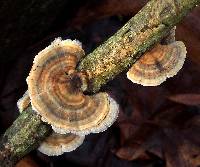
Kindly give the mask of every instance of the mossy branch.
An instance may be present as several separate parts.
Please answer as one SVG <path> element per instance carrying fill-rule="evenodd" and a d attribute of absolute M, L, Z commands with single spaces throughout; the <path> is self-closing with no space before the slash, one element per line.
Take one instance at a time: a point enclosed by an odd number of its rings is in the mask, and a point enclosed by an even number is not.
<path fill-rule="evenodd" d="M 151 0 L 131 19 L 115 34 L 111 37 L 103 44 L 101 45 L 83 59 L 78 66 L 78 70 L 85 71 L 85 70 L 89 72 L 91 77 L 89 83 L 88 92 L 95 93 L 105 84 L 121 72 L 128 69 L 143 53 L 166 36 L 170 29 L 182 20 L 195 6 L 199 5 L 200 0 Z M 37 147 L 40 142 L 51 132 L 50 126 L 42 122 L 39 116 L 34 113 L 30 107 L 20 115 L 2 137 L 0 141 L 0 167 L 9 167 L 14 166 L 15 163 L 25 155 Z"/>

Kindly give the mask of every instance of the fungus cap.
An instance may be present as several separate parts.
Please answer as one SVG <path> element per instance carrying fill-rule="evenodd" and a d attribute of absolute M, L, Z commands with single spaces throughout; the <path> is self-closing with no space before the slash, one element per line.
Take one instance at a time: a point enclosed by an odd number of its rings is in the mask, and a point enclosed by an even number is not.
<path fill-rule="evenodd" d="M 30 102 L 30 97 L 29 96 L 28 89 L 23 95 L 17 102 L 17 106 L 19 110 L 20 113 L 29 106 Z"/>
<path fill-rule="evenodd" d="M 186 48 L 183 42 L 179 41 L 174 42 L 167 45 L 163 45 L 159 44 L 157 45 L 151 50 L 147 52 L 131 67 L 127 73 L 127 78 L 133 82 L 134 83 L 140 84 L 144 86 L 155 86 L 159 85 L 167 79 L 167 78 L 172 77 L 177 74 L 177 73 L 182 67 L 184 63 L 186 56 L 186 52 L 187 54 Z"/>
<path fill-rule="evenodd" d="M 56 132 L 62 134 L 69 133 L 73 133 L 79 135 L 86 135 L 90 133 L 97 133 L 105 131 L 106 129 L 112 125 L 117 118 L 119 111 L 119 106 L 115 100 L 106 93 L 98 93 L 98 94 L 88 97 L 91 98 L 90 102 L 86 102 L 89 104 L 79 111 L 78 112 L 82 112 L 81 115 L 78 113 L 76 115 L 76 110 L 75 113 L 77 118 L 80 117 L 73 123 L 69 123 L 68 126 L 67 126 L 63 124 L 60 126 L 52 125 L 52 129 Z"/>
<path fill-rule="evenodd" d="M 73 133 L 81 135 L 103 131 L 114 122 L 118 114 L 118 105 L 111 99 L 107 93 L 100 93 L 90 96 L 83 94 L 82 90 L 86 90 L 88 75 L 84 72 L 77 72 L 75 68 L 83 53 L 84 52 L 80 46 L 80 45 L 75 42 L 69 41 L 68 42 L 57 39 L 48 47 L 42 51 L 35 57 L 33 66 L 27 79 L 28 87 L 32 106 L 35 111 L 42 116 L 42 120 L 52 125 L 53 129 L 58 133 Z M 117 106 L 114 111 L 113 106 Z"/>
<path fill-rule="evenodd" d="M 83 142 L 85 137 L 83 136 L 79 136 L 72 134 L 58 134 L 54 132 L 50 135 L 50 136 L 45 139 L 39 147 L 38 149 L 40 152 L 49 156 L 56 156 L 61 155 L 66 152 L 70 152 L 74 150 L 80 146 Z"/>

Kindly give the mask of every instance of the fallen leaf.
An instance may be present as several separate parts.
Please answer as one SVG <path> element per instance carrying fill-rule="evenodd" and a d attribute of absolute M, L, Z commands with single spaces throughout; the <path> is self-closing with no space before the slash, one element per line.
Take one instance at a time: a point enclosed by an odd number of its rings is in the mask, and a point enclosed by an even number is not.
<path fill-rule="evenodd" d="M 117 156 L 123 159 L 130 160 L 142 159 L 143 160 L 148 159 L 148 153 L 154 154 L 158 157 L 166 160 L 167 167 L 179 167 L 177 166 L 186 167 L 197 167 L 200 163 L 200 140 L 198 140 L 200 137 L 200 113 L 183 111 L 178 111 L 180 112 L 174 111 L 178 108 L 172 108 L 172 109 L 164 111 L 155 115 L 149 120 L 143 123 L 132 136 L 131 136 L 124 142 L 125 144 L 115 152 Z M 182 121 L 178 120 L 181 119 Z"/>
<path fill-rule="evenodd" d="M 130 15 L 132 16 L 144 6 L 147 1 L 147 0 L 134 1 L 130 0 L 125 0 L 121 1 L 115 0 L 100 0 L 102 1 L 97 1 L 86 3 L 83 7 L 79 9 L 75 16 L 71 21 L 71 26 L 77 26 L 75 27 L 81 26 L 89 22 L 107 17 L 115 15 L 126 15 L 124 16 Z M 113 7 L 114 5 L 114 9 Z"/>
<path fill-rule="evenodd" d="M 39 167 L 35 161 L 30 157 L 32 156 L 26 156 L 21 160 L 19 161 L 15 167 Z"/>
<path fill-rule="evenodd" d="M 178 94 L 174 95 L 170 95 L 168 98 L 169 100 L 179 103 L 187 105 L 195 106 L 196 105 L 200 105 L 200 94 Z"/>

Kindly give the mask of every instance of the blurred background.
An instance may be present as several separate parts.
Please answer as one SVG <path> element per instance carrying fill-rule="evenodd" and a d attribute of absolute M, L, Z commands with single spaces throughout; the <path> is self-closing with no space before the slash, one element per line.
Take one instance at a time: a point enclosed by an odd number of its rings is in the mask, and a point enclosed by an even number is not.
<path fill-rule="evenodd" d="M 80 167 L 163 167 L 200 167 L 200 66 L 200 7 L 196 7 L 177 27 L 176 34 L 176 39 L 182 41 L 186 44 L 188 53 L 183 69 L 174 77 L 169 79 L 161 85 L 156 87 L 144 87 L 131 83 L 126 77 L 125 72 L 121 74 L 101 89 L 107 91 L 113 96 L 120 105 L 120 113 L 118 119 L 113 126 L 103 133 L 88 135 L 82 145 L 75 151 L 56 157 L 49 157 L 37 151 L 33 151 L 18 163 L 17 167 L 65 167 L 69 166 Z M 57 37 L 76 39 L 81 41 L 86 52 L 89 53 L 100 44 L 111 36 L 119 29 L 146 4 L 147 0 L 65 0 L 28 0 L 2 0 L 0 3 L 0 111 L 0 134 L 3 134 L 5 131 L 19 115 L 16 104 L 17 101 L 27 89 L 25 80 L 30 70 L 34 56 L 41 50 L 47 46 Z"/>

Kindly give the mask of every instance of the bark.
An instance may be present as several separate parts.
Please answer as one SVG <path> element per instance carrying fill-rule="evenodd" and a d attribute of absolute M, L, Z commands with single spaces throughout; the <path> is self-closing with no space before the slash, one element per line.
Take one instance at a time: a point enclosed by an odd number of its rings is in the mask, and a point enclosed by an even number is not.
<path fill-rule="evenodd" d="M 38 147 L 39 143 L 47 136 L 49 135 L 51 131 L 51 127 L 41 121 L 40 116 L 33 112 L 31 107 L 29 107 L 25 110 L 24 110 L 12 125 L 5 133 L 2 137 L 0 141 L 0 167 L 9 167 L 14 166 L 17 161 L 32 150 Z"/>
<path fill-rule="evenodd" d="M 78 70 L 87 71 L 91 74 L 90 76 L 88 92 L 93 93 L 97 92 L 102 86 L 121 72 L 128 69 L 142 54 L 156 43 L 162 40 L 166 36 L 170 29 L 180 22 L 187 13 L 200 3 L 200 0 L 151 0 L 131 19 L 115 34 L 83 59 L 78 66 Z M 30 107 L 20 115 L 9 129 L 5 132 L 0 141 L 0 167 L 8 167 L 13 166 L 16 162 L 29 152 L 37 147 L 41 140 L 49 134 L 51 130 L 50 126 L 43 123 L 38 115 L 33 112 Z"/>

